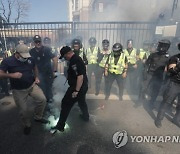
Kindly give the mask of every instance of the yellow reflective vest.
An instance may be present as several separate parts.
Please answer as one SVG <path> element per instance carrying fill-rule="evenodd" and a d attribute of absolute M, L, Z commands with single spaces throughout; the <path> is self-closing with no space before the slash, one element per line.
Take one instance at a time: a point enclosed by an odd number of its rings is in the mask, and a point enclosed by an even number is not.
<path fill-rule="evenodd" d="M 108 57 L 111 52 L 109 49 L 107 52 L 109 54 L 104 54 L 103 58 L 102 59 L 99 64 L 99 66 L 104 68 Z"/>
<path fill-rule="evenodd" d="M 94 47 L 93 51 L 92 52 L 90 48 L 87 49 L 87 54 L 88 64 L 97 64 L 97 62 L 98 56 L 97 58 L 98 52 L 98 47 Z"/>
<path fill-rule="evenodd" d="M 115 59 L 113 54 L 110 55 L 108 63 L 108 71 L 111 73 L 119 74 L 123 74 L 126 63 L 125 65 L 125 59 L 126 57 L 124 53 L 121 53 L 120 57 L 117 63 L 118 64 L 114 64 L 114 61 Z"/>
<path fill-rule="evenodd" d="M 146 51 L 142 49 L 140 49 L 139 58 L 141 61 L 142 59 L 143 61 L 145 54 L 147 59 L 148 58 L 150 54 L 150 52 L 148 51 Z"/>
<path fill-rule="evenodd" d="M 129 53 L 127 49 L 124 50 L 124 53 L 128 60 L 128 63 L 132 64 L 136 64 L 137 58 L 136 59 L 137 53 L 137 51 L 134 47 L 130 54 Z"/>
<path fill-rule="evenodd" d="M 10 50 L 8 50 L 7 52 L 6 50 L 7 56 L 8 57 L 12 56 L 12 54 Z"/>

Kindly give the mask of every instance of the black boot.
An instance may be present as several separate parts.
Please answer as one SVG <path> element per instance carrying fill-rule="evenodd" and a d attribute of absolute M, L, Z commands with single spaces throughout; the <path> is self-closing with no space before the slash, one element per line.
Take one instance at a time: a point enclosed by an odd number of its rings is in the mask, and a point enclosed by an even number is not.
<path fill-rule="evenodd" d="M 162 127 L 161 120 L 157 119 L 156 119 L 154 123 L 156 124 L 154 125 L 158 128 L 161 128 Z"/>

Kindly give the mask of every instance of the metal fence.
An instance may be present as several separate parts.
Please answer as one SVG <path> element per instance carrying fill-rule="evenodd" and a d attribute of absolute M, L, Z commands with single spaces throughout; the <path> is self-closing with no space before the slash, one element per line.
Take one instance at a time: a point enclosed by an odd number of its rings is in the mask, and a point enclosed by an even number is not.
<path fill-rule="evenodd" d="M 9 41 L 16 41 L 16 43 L 18 39 L 24 39 L 28 43 L 32 42 L 32 37 L 37 34 L 41 36 L 42 38 L 47 37 L 51 38 L 52 42 L 53 45 L 58 46 L 64 45 L 67 41 L 74 38 L 80 35 L 83 39 L 83 43 L 86 48 L 88 45 L 88 39 L 91 37 L 95 37 L 97 40 L 99 46 L 101 47 L 101 43 L 103 39 L 109 39 L 110 41 L 111 47 L 115 42 L 119 42 L 126 46 L 126 42 L 129 38 L 134 40 L 134 46 L 138 48 L 142 46 L 142 42 L 146 40 L 152 40 L 154 36 L 156 24 L 151 22 L 54 22 L 50 23 L 45 22 L 41 23 L 5 23 L 0 27 L 1 33 L 0 32 L 1 38 L 5 38 Z"/>

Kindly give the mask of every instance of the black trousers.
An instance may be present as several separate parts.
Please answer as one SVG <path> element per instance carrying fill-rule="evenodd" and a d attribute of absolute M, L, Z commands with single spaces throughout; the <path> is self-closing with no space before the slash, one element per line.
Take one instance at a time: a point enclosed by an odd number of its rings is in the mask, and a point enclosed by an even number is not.
<path fill-rule="evenodd" d="M 157 76 L 152 75 L 154 74 L 147 73 L 144 81 L 143 82 L 142 88 L 140 92 L 141 94 L 140 93 L 140 98 L 138 99 L 143 100 L 144 95 L 147 94 L 149 97 L 150 95 L 150 103 L 154 104 L 153 103 L 157 100 L 156 99 L 159 94 L 161 87 L 163 81 L 161 80 L 164 80 Z"/>
<path fill-rule="evenodd" d="M 53 75 L 52 74 L 40 73 L 39 72 L 40 85 L 39 85 L 43 92 L 47 100 L 47 102 L 51 99 L 53 98 L 52 87 L 53 79 Z"/>
<path fill-rule="evenodd" d="M 89 64 L 87 65 L 88 79 L 89 87 L 91 87 L 91 78 L 93 72 L 95 76 L 95 80 L 97 80 L 97 69 L 98 65 L 96 64 Z"/>
<path fill-rule="evenodd" d="M 96 86 L 96 92 L 98 95 L 100 90 L 102 78 L 104 73 L 104 68 L 99 66 L 98 68 L 97 66 L 97 73 Z M 104 87 L 104 93 L 105 91 L 107 86 L 106 85 L 107 81 L 107 77 L 105 75 L 104 77 L 104 81 L 105 79 L 104 84 L 105 84 Z"/>
<path fill-rule="evenodd" d="M 176 97 L 178 96 L 178 103 L 176 107 L 176 112 L 175 117 L 179 122 L 180 124 L 180 97 L 179 99 L 180 93 L 180 84 L 178 83 L 172 82 L 174 81 L 169 81 L 169 82 L 163 95 L 163 101 L 162 101 L 157 115 L 157 119 L 159 120 L 163 120 L 163 119 L 165 115 L 166 110 L 168 109 L 173 102 Z"/>
<path fill-rule="evenodd" d="M 122 99 L 124 88 L 124 79 L 122 78 L 122 74 L 118 74 L 110 73 L 109 71 L 107 78 L 106 89 L 105 87 L 106 91 L 105 93 L 106 97 L 109 97 L 110 96 L 110 92 L 112 85 L 114 81 L 115 79 L 118 85 L 119 91 L 119 99 Z"/>
<path fill-rule="evenodd" d="M 72 94 L 74 90 L 74 87 L 69 87 L 66 92 L 62 100 L 61 109 L 60 118 L 57 125 L 65 126 L 65 123 L 69 114 L 71 110 L 71 109 L 76 102 L 78 102 L 78 104 L 81 110 L 83 117 L 89 119 L 88 106 L 87 108 L 86 99 L 86 94 L 88 89 L 88 85 L 81 87 L 81 89 L 78 94 L 76 98 L 72 98 Z"/>
<path fill-rule="evenodd" d="M 138 88 L 138 74 L 136 73 L 138 73 L 137 69 L 136 69 L 131 66 L 132 67 L 128 68 L 127 77 L 125 81 L 126 81 L 126 88 L 129 94 L 136 94 L 139 89 Z"/>

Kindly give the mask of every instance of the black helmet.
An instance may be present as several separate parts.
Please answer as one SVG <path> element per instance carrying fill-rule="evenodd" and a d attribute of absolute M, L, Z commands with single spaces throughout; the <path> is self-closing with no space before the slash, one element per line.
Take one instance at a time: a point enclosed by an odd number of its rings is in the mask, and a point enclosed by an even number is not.
<path fill-rule="evenodd" d="M 133 44 L 133 40 L 132 39 L 128 39 L 130 40 L 127 40 L 127 46 L 129 44 Z"/>
<path fill-rule="evenodd" d="M 80 46 L 81 45 L 81 41 L 80 40 L 75 38 L 74 40 L 73 38 L 71 45 L 72 43 L 72 47 L 75 45 L 79 45 Z"/>
<path fill-rule="evenodd" d="M 51 39 L 49 37 L 45 37 L 43 41 L 44 44 L 51 44 Z"/>
<path fill-rule="evenodd" d="M 109 40 L 105 39 L 102 41 L 102 44 L 103 48 L 108 48 L 109 46 Z"/>
<path fill-rule="evenodd" d="M 95 46 L 97 41 L 96 42 L 96 38 L 95 37 L 91 37 L 89 40 L 89 45 L 91 46 Z"/>
<path fill-rule="evenodd" d="M 113 52 L 122 52 L 123 50 L 123 46 L 119 43 L 115 43 L 112 48 Z"/>
<path fill-rule="evenodd" d="M 161 40 L 158 42 L 157 50 L 160 52 L 167 52 L 169 48 L 171 43 L 170 42 L 169 40 L 165 39 Z"/>

